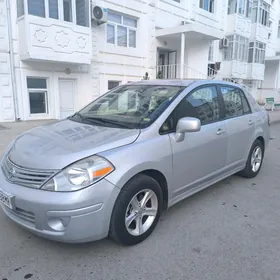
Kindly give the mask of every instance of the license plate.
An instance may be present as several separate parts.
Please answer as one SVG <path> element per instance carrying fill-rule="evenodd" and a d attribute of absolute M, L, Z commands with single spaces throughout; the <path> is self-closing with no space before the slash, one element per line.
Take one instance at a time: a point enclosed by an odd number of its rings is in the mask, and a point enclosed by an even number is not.
<path fill-rule="evenodd" d="M 5 192 L 0 189 L 0 203 L 4 204 L 4 205 L 13 210 L 14 206 L 13 208 L 14 202 L 13 204 L 14 198 L 14 196 L 10 194 L 5 193 Z"/>

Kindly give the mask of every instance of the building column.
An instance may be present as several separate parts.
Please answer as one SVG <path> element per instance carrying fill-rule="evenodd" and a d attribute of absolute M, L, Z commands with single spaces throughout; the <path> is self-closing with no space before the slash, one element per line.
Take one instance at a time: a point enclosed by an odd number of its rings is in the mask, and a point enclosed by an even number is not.
<path fill-rule="evenodd" d="M 183 32 L 181 35 L 181 50 L 180 65 L 180 79 L 184 79 L 184 68 L 185 52 L 185 35 Z"/>

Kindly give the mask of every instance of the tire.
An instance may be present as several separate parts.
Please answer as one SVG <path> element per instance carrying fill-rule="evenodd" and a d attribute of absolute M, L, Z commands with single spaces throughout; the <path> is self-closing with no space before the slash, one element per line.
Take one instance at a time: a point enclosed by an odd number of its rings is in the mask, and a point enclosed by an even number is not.
<path fill-rule="evenodd" d="M 109 237 L 118 243 L 127 246 L 135 245 L 145 240 L 153 231 L 160 217 L 163 205 L 163 196 L 161 187 L 155 179 L 143 174 L 139 174 L 129 181 L 122 189 L 115 203 L 112 214 L 111 219 Z M 149 199 L 144 204 L 144 197 Z M 146 215 L 151 213 L 151 216 Z M 142 203 L 143 207 L 139 205 Z"/>
<path fill-rule="evenodd" d="M 247 178 L 252 178 L 256 177 L 261 169 L 263 161 L 264 155 L 264 146 L 261 141 L 257 140 L 253 143 L 253 144 L 250 150 L 246 164 L 245 168 L 238 174 L 241 176 Z M 255 154 L 258 149 L 260 150 L 260 154 L 259 155 L 258 160 L 254 161 L 254 164 L 258 163 L 260 165 L 254 167 L 252 160 L 252 155 Z"/>

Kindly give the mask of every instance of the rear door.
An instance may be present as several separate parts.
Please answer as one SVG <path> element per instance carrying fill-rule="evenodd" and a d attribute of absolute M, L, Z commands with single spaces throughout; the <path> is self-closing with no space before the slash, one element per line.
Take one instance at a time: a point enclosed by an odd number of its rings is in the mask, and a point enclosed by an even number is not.
<path fill-rule="evenodd" d="M 255 127 L 255 121 L 248 102 L 243 91 L 239 88 L 233 86 L 225 85 L 220 85 L 220 90 L 222 98 L 224 104 L 225 112 L 226 128 L 228 136 L 227 155 L 227 160 L 226 164 L 231 168 L 238 168 L 239 166 L 243 166 L 248 156 L 250 148 L 252 144 Z"/>

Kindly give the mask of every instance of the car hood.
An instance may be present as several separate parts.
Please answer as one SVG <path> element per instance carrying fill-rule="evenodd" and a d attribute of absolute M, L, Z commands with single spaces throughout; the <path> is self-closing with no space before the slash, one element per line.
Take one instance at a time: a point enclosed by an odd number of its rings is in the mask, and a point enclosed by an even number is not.
<path fill-rule="evenodd" d="M 97 126 L 90 125 L 76 122 L 67 119 L 35 128 L 19 136 L 15 141 L 9 153 L 9 157 L 11 161 L 20 166 L 25 168 L 40 169 L 61 169 L 74 162 L 86 157 L 108 150 L 133 143 L 139 135 L 140 130 L 136 129 L 125 129 Z"/>

